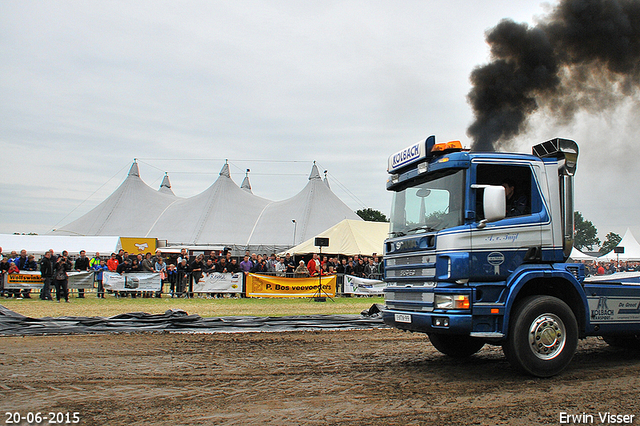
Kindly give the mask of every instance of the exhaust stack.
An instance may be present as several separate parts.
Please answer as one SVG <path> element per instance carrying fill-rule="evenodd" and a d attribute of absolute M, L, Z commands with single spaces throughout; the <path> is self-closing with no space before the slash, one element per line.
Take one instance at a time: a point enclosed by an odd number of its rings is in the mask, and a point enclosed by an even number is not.
<path fill-rule="evenodd" d="M 577 162 L 579 150 L 575 141 L 566 139 L 556 138 L 537 145 L 533 147 L 533 154 L 541 158 L 554 158 L 558 160 L 559 187 L 560 188 L 562 223 L 563 247 L 563 252 L 566 260 L 570 255 L 573 246 L 574 238 L 574 208 L 573 185 L 573 177 L 577 168 Z"/>

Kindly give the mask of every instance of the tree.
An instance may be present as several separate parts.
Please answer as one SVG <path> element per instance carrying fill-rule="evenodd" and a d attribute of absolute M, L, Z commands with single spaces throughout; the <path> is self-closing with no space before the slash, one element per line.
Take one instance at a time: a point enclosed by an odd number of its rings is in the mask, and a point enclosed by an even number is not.
<path fill-rule="evenodd" d="M 381 222 L 389 222 L 389 219 L 381 212 L 374 209 L 369 208 L 365 209 L 357 210 L 356 214 L 364 220 L 366 221 Z"/>
<path fill-rule="evenodd" d="M 621 242 L 622 238 L 621 236 L 613 232 L 609 232 L 606 236 L 606 239 L 602 245 L 600 249 L 600 253 L 604 255 L 611 251 Z"/>
<path fill-rule="evenodd" d="M 597 239 L 597 230 L 591 221 L 585 220 L 579 211 L 574 211 L 574 224 L 575 228 L 574 241 L 574 247 L 579 250 L 586 248 L 589 250 L 593 250 L 593 246 L 597 246 L 601 243 L 598 237 Z"/>

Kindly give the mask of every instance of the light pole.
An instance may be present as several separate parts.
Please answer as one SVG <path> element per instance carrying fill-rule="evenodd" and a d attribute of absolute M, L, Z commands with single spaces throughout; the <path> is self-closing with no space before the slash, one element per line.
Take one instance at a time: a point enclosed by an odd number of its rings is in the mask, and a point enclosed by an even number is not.
<path fill-rule="evenodd" d="M 293 246 L 295 246 L 296 236 L 297 223 L 295 219 L 292 219 L 292 223 L 294 224 L 293 241 Z"/>

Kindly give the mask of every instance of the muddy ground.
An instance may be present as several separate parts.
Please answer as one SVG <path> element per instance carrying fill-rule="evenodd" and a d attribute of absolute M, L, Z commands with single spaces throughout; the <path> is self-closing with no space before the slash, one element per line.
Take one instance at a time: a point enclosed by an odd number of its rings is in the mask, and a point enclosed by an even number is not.
<path fill-rule="evenodd" d="M 593 338 L 581 342 L 578 352 L 568 370 L 552 379 L 538 379 L 521 375 L 511 368 L 498 347 L 485 346 L 477 355 L 460 363 L 436 352 L 424 336 L 387 329 L 372 330 L 228 334 L 134 334 L 0 337 L 0 407 L 3 425 L 12 419 L 4 412 L 43 413 L 46 419 L 41 424 L 49 424 L 49 413 L 78 412 L 81 425 L 500 425 L 561 424 L 561 413 L 594 415 L 593 424 L 602 424 L 597 414 L 634 415 L 634 425 L 640 415 L 640 357 L 608 346 L 603 341 Z"/>

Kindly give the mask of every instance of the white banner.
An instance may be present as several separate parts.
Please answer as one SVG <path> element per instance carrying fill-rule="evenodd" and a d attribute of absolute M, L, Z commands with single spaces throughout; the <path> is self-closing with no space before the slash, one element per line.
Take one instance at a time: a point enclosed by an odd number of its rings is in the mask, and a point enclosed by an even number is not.
<path fill-rule="evenodd" d="M 67 273 L 68 277 L 68 289 L 94 289 L 94 271 L 70 271 Z"/>
<path fill-rule="evenodd" d="M 40 271 L 21 271 L 20 273 L 12 274 L 5 274 L 4 281 L 4 289 L 42 289 L 44 282 Z M 94 289 L 94 272 L 92 271 L 81 272 L 77 271 L 70 271 L 67 273 L 68 277 L 68 289 Z M 52 280 L 51 286 L 54 285 Z"/>
<path fill-rule="evenodd" d="M 193 284 L 193 293 L 244 293 L 243 278 L 244 273 L 204 273 L 198 282 Z"/>
<path fill-rule="evenodd" d="M 387 286 L 385 281 L 361 278 L 349 275 L 344 275 L 344 294 L 351 294 L 368 295 L 377 294 L 382 294 L 384 289 Z"/>
<path fill-rule="evenodd" d="M 105 289 L 115 291 L 160 291 L 162 283 L 159 273 L 126 273 L 122 275 L 112 272 L 105 272 L 103 274 L 103 285 Z"/>

